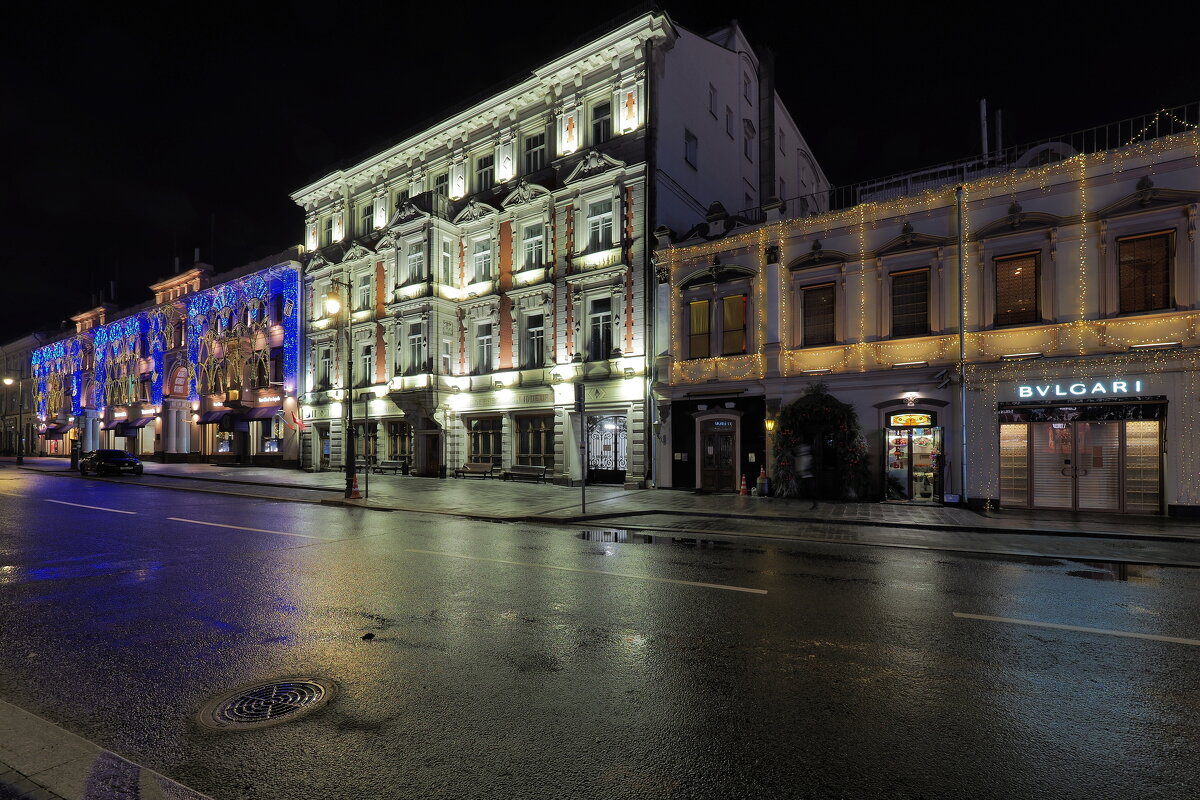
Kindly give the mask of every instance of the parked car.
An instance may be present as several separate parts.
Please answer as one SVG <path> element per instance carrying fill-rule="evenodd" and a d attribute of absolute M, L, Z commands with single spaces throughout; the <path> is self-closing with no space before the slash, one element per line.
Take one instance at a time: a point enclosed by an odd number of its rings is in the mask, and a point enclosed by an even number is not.
<path fill-rule="evenodd" d="M 142 475 L 144 469 L 141 461 L 135 456 L 125 450 L 103 449 L 84 454 L 79 463 L 79 470 L 81 476 L 91 473 L 102 476 L 104 473 Z"/>

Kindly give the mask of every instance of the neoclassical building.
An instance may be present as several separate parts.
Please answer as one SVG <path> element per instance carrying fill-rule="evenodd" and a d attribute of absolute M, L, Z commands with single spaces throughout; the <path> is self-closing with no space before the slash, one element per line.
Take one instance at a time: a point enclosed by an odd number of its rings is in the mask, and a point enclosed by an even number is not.
<path fill-rule="evenodd" d="M 442 475 L 468 461 L 545 466 L 552 479 L 643 486 L 653 478 L 655 409 L 649 401 L 657 287 L 650 261 L 652 231 L 659 225 L 682 225 L 716 204 L 752 215 L 793 193 L 823 190 L 826 180 L 776 93 L 770 60 L 761 61 L 736 25 L 700 37 L 656 12 L 638 15 L 608 33 L 532 70 L 526 79 L 292 195 L 305 212 L 305 316 L 308 338 L 301 411 L 308 426 L 301 458 L 307 469 L 339 469 L 346 441 L 353 441 L 359 458 L 409 459 L 418 475 Z M 336 294 L 341 310 L 329 314 L 323 300 Z M 575 408 L 576 387 L 584 396 L 585 412 Z M 351 439 L 345 427 L 352 410 L 356 431 Z"/>
<path fill-rule="evenodd" d="M 199 263 L 151 286 L 155 300 L 121 311 L 104 304 L 74 316 L 75 332 L 32 351 L 31 361 L 39 452 L 66 455 L 75 439 L 84 452 L 101 448 L 125 449 L 141 457 L 171 462 L 200 461 L 298 467 L 300 421 L 295 400 L 300 353 L 300 267 L 295 250 L 216 276 L 210 266 Z"/>
<path fill-rule="evenodd" d="M 663 238 L 659 254 L 669 298 L 671 347 L 661 359 L 656 395 L 664 419 L 659 467 L 663 485 L 733 491 L 741 474 L 754 478 L 771 459 L 773 421 L 780 408 L 818 381 L 855 409 L 865 432 L 876 497 L 915 503 L 961 499 L 991 507 L 1192 515 L 1200 513 L 1200 254 L 1196 233 L 1200 193 L 1200 137 L 1194 106 L 1096 130 L 1095 135 L 1009 151 L 966 163 L 858 187 L 824 212 L 735 228 L 725 236 Z M 728 306 L 750 305 L 755 323 L 743 326 Z M 1105 137 L 1123 146 L 1085 149 Z"/>

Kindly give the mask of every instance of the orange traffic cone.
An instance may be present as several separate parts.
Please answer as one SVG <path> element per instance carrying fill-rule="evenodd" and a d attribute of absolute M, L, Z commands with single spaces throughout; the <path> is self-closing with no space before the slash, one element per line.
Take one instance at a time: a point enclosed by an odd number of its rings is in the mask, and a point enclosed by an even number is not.
<path fill-rule="evenodd" d="M 741 477 L 739 495 L 744 496 L 750 495 L 745 474 L 743 473 Z"/>
<path fill-rule="evenodd" d="M 348 499 L 362 499 L 358 486 L 356 473 L 353 477 L 351 491 Z"/>

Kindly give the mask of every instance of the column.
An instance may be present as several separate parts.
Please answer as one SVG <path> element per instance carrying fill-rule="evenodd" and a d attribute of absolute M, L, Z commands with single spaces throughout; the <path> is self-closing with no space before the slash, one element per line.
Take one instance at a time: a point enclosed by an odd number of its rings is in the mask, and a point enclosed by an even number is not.
<path fill-rule="evenodd" d="M 179 410 L 164 403 L 162 415 L 163 421 L 162 437 L 164 450 L 164 455 L 178 453 L 177 440 L 177 434 L 179 423 Z M 171 459 L 164 458 L 164 462 Z"/>

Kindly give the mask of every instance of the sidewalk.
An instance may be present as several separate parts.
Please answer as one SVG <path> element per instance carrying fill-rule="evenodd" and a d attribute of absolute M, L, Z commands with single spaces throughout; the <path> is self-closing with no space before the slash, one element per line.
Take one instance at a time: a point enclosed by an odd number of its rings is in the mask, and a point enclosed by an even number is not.
<path fill-rule="evenodd" d="M 752 524 L 821 523 L 834 526 L 942 530 L 948 533 L 1009 534 L 1200 543 L 1200 521 L 1092 513 L 1008 510 L 984 513 L 951 507 L 872 503 L 825 503 L 810 511 L 808 501 L 698 493 L 682 489 L 626 489 L 609 486 L 587 487 L 587 513 L 581 513 L 581 489 L 543 483 L 471 479 L 430 479 L 398 475 L 359 475 L 359 487 L 365 500 L 343 500 L 344 474 L 205 464 L 161 464 L 146 462 L 144 482 L 161 486 L 274 499 L 350 505 L 380 510 L 431 513 L 508 522 L 535 522 L 557 524 L 596 522 L 635 528 L 708 529 L 718 520 L 725 529 Z M 25 457 L 25 468 L 56 473 L 69 471 L 65 458 Z M 13 467 L 12 458 L 0 459 L 0 467 Z"/>

